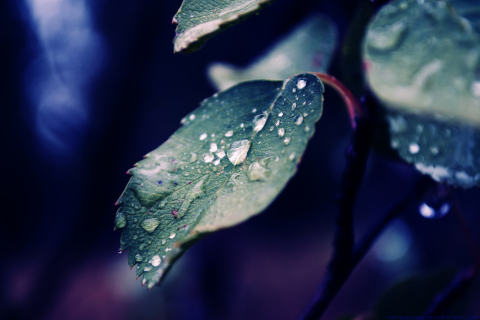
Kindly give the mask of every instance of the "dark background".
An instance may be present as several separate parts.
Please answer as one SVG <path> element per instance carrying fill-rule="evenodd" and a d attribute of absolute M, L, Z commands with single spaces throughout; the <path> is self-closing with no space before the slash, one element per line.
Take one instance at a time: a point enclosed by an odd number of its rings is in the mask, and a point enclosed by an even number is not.
<path fill-rule="evenodd" d="M 128 268 L 126 254 L 117 254 L 120 232 L 113 232 L 114 204 L 128 181 L 125 172 L 145 154 L 165 141 L 178 127 L 181 118 L 214 92 L 206 77 L 207 64 L 216 61 L 225 61 L 241 66 L 246 65 L 311 12 L 320 11 L 330 16 L 338 25 L 341 39 L 345 38 L 357 6 L 357 1 L 279 0 L 255 16 L 213 38 L 198 53 L 174 56 L 172 42 L 175 27 L 170 23 L 181 1 L 133 0 L 2 0 L 0 4 L 0 71 L 2 191 L 0 201 L 1 284 L 0 319 L 293 319 L 299 316 L 322 279 L 330 254 L 336 209 L 335 200 L 344 163 L 344 153 L 351 132 L 346 112 L 337 94 L 327 88 L 323 115 L 296 175 L 278 198 L 264 213 L 236 227 L 221 231 L 204 239 L 182 257 L 161 287 L 148 292 Z M 443 267 L 466 268 L 473 263 L 463 232 L 452 214 L 433 220 L 421 218 L 414 206 L 393 224 L 359 266 L 328 310 L 325 320 L 348 314 L 364 314 L 370 312 L 386 288 L 411 273 L 431 273 Z M 365 182 L 360 193 L 356 213 L 357 237 L 365 232 L 392 204 L 411 188 L 419 176 L 412 167 L 385 159 L 374 152 L 370 159 Z M 467 222 L 476 235 L 480 224 L 478 213 L 479 190 L 457 191 Z M 476 283 L 455 315 L 480 315 L 480 290 Z M 341 79 L 339 50 L 330 72 Z"/>

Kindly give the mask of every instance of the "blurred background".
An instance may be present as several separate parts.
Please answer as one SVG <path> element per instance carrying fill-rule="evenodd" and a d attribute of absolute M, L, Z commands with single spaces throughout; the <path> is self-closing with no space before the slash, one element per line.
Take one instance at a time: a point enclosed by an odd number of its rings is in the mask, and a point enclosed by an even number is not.
<path fill-rule="evenodd" d="M 344 163 L 344 152 L 351 134 L 347 114 L 340 99 L 335 92 L 327 88 L 323 116 L 308 147 L 298 172 L 278 198 L 264 213 L 238 226 L 210 235 L 187 252 L 173 269 L 162 286 L 147 292 L 128 267 L 126 254 L 117 254 L 120 232 L 113 232 L 114 204 L 128 181 L 125 172 L 145 154 L 163 143 L 179 126 L 180 119 L 198 106 L 199 102 L 215 92 L 206 76 L 206 66 L 215 61 L 226 61 L 241 66 L 248 64 L 311 12 L 322 12 L 334 20 L 339 28 L 340 44 L 345 39 L 359 5 L 359 1 L 279 0 L 255 16 L 209 40 L 203 49 L 193 54 L 174 56 L 172 42 L 175 26 L 170 23 L 182 1 L 70 0 L 6 0 L 0 2 L 0 97 L 3 122 L 1 126 L 3 185 L 1 196 L 0 237 L 2 255 L 1 272 L 0 319 L 295 319 L 300 315 L 323 278 L 330 255 L 336 209 L 335 201 Z M 328 310 L 325 319 L 335 319 L 345 315 L 371 314 L 387 290 L 404 278 L 441 273 L 447 284 L 454 271 L 470 267 L 473 262 L 462 230 L 452 213 L 440 219 L 425 219 L 414 205 L 390 226 L 358 267 Z M 413 186 L 420 176 L 412 167 L 388 159 L 372 152 L 356 210 L 356 233 L 358 238 Z M 478 234 L 480 223 L 478 211 L 479 189 L 456 191 L 468 225 Z M 480 315 L 480 287 L 476 281 L 452 315 Z M 336 51 L 330 73 L 342 79 L 340 46 Z M 424 287 L 415 282 L 407 292 L 419 291 Z"/>

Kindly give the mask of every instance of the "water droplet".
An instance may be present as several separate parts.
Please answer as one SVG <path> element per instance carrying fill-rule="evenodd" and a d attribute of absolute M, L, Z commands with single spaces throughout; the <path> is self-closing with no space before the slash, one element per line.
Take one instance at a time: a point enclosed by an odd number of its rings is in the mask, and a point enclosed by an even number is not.
<path fill-rule="evenodd" d="M 227 153 L 227 156 L 231 163 L 236 166 L 237 165 L 242 163 L 245 159 L 247 155 L 248 151 L 250 147 L 250 141 L 248 140 L 241 140 L 233 143 L 230 149 Z"/>
<path fill-rule="evenodd" d="M 291 153 L 289 156 L 289 158 L 292 162 L 295 158 L 295 153 Z"/>
<path fill-rule="evenodd" d="M 417 154 L 420 150 L 420 149 L 419 145 L 415 143 L 411 143 L 409 146 L 409 152 L 412 154 Z"/>
<path fill-rule="evenodd" d="M 189 117 L 189 118 L 192 122 L 195 118 L 195 115 L 193 114 L 192 113 Z"/>
<path fill-rule="evenodd" d="M 182 118 L 180 123 L 183 124 L 185 124 L 187 120 L 186 118 Z"/>
<path fill-rule="evenodd" d="M 143 259 L 143 257 L 139 254 L 137 254 L 135 255 L 135 259 L 137 262 L 141 262 Z"/>
<path fill-rule="evenodd" d="M 169 236 L 170 239 L 174 239 L 176 235 L 177 234 L 173 233 Z"/>
<path fill-rule="evenodd" d="M 256 161 L 250 165 L 247 171 L 247 175 L 250 181 L 255 181 L 264 180 L 270 176 L 270 170 L 266 168 L 266 165 L 268 161 L 268 158 L 260 161 Z"/>
<path fill-rule="evenodd" d="M 254 108 L 252 109 L 252 113 L 254 113 L 258 110 L 255 108 Z"/>
<path fill-rule="evenodd" d="M 305 132 L 309 132 L 310 131 L 310 127 L 308 126 L 309 125 L 305 126 Z"/>
<path fill-rule="evenodd" d="M 292 91 L 294 93 L 296 93 L 296 88 L 293 88 Z"/>
<path fill-rule="evenodd" d="M 217 159 L 213 161 L 213 163 L 215 166 L 219 165 L 221 160 L 219 159 Z"/>
<path fill-rule="evenodd" d="M 144 278 L 143 280 L 142 278 L 142 286 L 144 286 L 147 282 L 148 281 Z"/>
<path fill-rule="evenodd" d="M 120 208 L 117 213 L 115 219 L 115 228 L 120 229 L 125 227 L 127 222 L 126 219 L 123 209 L 124 208 Z"/>
<path fill-rule="evenodd" d="M 284 144 L 287 145 L 290 143 L 290 138 L 288 137 L 287 136 L 284 140 Z"/>
<path fill-rule="evenodd" d="M 208 133 L 204 133 L 200 135 L 199 139 L 202 141 L 206 139 L 208 135 L 206 134 Z"/>
<path fill-rule="evenodd" d="M 275 126 L 279 126 L 280 122 L 280 120 L 277 120 L 275 124 Z"/>
<path fill-rule="evenodd" d="M 240 125 L 241 128 L 244 128 L 244 124 L 242 122 Z"/>
<path fill-rule="evenodd" d="M 210 150 L 210 152 L 214 152 L 217 151 L 218 147 L 217 149 L 217 144 L 215 143 L 211 143 L 210 146 L 209 152 Z"/>
<path fill-rule="evenodd" d="M 164 244 L 166 243 L 166 239 L 163 239 L 161 243 Z"/>
<path fill-rule="evenodd" d="M 298 115 L 295 119 L 295 123 L 296 125 L 300 125 L 303 121 L 304 118 L 303 117 L 299 115 L 299 117 Z"/>
<path fill-rule="evenodd" d="M 154 255 L 156 256 L 153 256 L 151 260 L 151 264 L 155 267 L 159 266 L 161 262 L 161 259 L 159 255 Z"/>
<path fill-rule="evenodd" d="M 205 163 L 209 163 L 213 161 L 214 159 L 214 155 L 210 153 L 206 154 L 204 154 L 204 159 Z"/>
<path fill-rule="evenodd" d="M 274 129 L 274 126 L 271 126 L 269 130 L 271 133 Z"/>
<path fill-rule="evenodd" d="M 429 189 L 425 195 L 419 206 L 419 212 L 423 217 L 432 219 L 435 218 L 440 218 L 446 215 L 450 211 L 453 201 L 453 188 L 446 185 L 438 184 Z"/>
<path fill-rule="evenodd" d="M 426 203 L 422 203 L 419 207 L 419 211 L 420 213 L 423 217 L 432 219 L 435 218 L 440 218 L 444 216 L 450 211 L 451 205 L 450 203 L 444 203 L 438 208 L 434 208 L 430 206 Z"/>
<path fill-rule="evenodd" d="M 297 82 L 297 85 L 296 85 L 298 89 L 302 89 L 306 86 L 307 82 L 303 79 L 299 79 Z"/>
<path fill-rule="evenodd" d="M 165 252 L 167 252 L 171 251 L 171 248 L 167 248 L 166 247 Z"/>
<path fill-rule="evenodd" d="M 438 155 L 439 153 L 439 148 L 437 146 L 433 145 L 432 144 L 429 149 L 432 155 Z"/>
<path fill-rule="evenodd" d="M 143 229 L 144 229 L 148 232 L 152 232 L 157 228 L 160 223 L 160 221 L 156 218 L 150 218 L 152 219 L 147 219 L 143 221 L 141 225 Z"/>
<path fill-rule="evenodd" d="M 118 251 L 118 254 L 122 254 L 123 250 L 122 249 L 118 249 L 117 253 Z"/>
<path fill-rule="evenodd" d="M 309 116 L 308 115 L 308 113 L 304 112 L 303 115 L 305 117 Z"/>
<path fill-rule="evenodd" d="M 281 112 L 277 115 L 280 117 L 284 116 L 283 115 L 283 112 Z"/>
<path fill-rule="evenodd" d="M 191 157 L 190 162 L 195 162 L 197 159 L 197 154 L 193 153 L 191 153 Z"/>
<path fill-rule="evenodd" d="M 217 153 L 216 151 L 216 155 L 221 159 L 224 158 L 226 154 L 224 150 L 222 149 L 220 149 Z"/>
<path fill-rule="evenodd" d="M 283 128 L 279 128 L 278 131 L 278 135 L 281 137 L 283 137 L 285 133 L 285 129 Z"/>
<path fill-rule="evenodd" d="M 267 120 L 268 116 L 267 112 L 262 114 L 258 115 L 253 119 L 254 131 L 254 132 L 258 132 L 262 130 Z"/>
<path fill-rule="evenodd" d="M 368 31 L 366 40 L 369 47 L 378 50 L 390 50 L 395 48 L 399 44 L 403 37 L 403 35 L 407 29 L 407 24 L 402 20 L 395 22 L 395 23 L 373 28 Z"/>
<path fill-rule="evenodd" d="M 297 103 L 293 103 L 292 106 L 292 111 L 295 110 L 297 105 L 295 104 Z"/>
<path fill-rule="evenodd" d="M 399 140 L 397 139 L 392 139 L 391 142 L 391 147 L 395 149 L 398 148 L 399 144 Z"/>
<path fill-rule="evenodd" d="M 231 130 L 229 131 L 226 133 L 225 132 L 225 137 L 231 137 L 232 136 L 234 132 Z"/>
<path fill-rule="evenodd" d="M 137 235 L 133 235 L 132 238 L 134 240 L 138 239 L 138 236 Z"/>
<path fill-rule="evenodd" d="M 151 270 L 151 267 L 145 267 L 144 270 L 144 272 L 147 272 Z"/>

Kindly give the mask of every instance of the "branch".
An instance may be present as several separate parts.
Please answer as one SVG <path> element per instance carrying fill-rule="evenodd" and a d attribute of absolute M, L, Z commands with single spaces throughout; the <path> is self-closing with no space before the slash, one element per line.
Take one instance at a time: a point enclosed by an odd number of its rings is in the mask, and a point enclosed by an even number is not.
<path fill-rule="evenodd" d="M 352 263 L 354 244 L 353 215 L 353 210 L 358 191 L 363 179 L 370 150 L 374 129 L 374 121 L 369 117 L 364 116 L 357 118 L 357 124 L 353 133 L 351 142 L 346 151 L 346 164 L 342 178 L 341 192 L 337 202 L 339 209 L 337 219 L 337 224 L 334 242 L 334 251 L 328 267 L 327 275 L 313 300 L 309 309 L 302 319 L 316 319 L 320 317 L 343 284 L 353 269 Z M 357 104 L 355 108 L 364 115 L 366 114 L 352 95 L 354 100 L 345 100 L 350 102 L 355 101 Z M 346 103 L 350 111 L 352 111 L 352 104 Z M 331 77 L 333 80 L 337 81 L 335 78 Z"/>

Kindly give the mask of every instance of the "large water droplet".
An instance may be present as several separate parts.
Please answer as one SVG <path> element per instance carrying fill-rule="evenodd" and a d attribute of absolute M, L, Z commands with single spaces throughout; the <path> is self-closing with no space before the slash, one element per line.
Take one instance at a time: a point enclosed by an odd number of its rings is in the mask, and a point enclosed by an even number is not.
<path fill-rule="evenodd" d="M 141 225 L 143 229 L 144 229 L 148 232 L 152 232 L 157 228 L 160 223 L 160 221 L 159 220 L 155 218 L 150 218 L 152 219 L 147 219 L 143 221 Z"/>
<path fill-rule="evenodd" d="M 402 39 L 404 34 L 407 29 L 406 23 L 402 19 L 392 24 L 384 26 L 374 28 L 369 30 L 367 34 L 367 42 L 368 46 L 374 49 L 381 50 L 390 50 L 395 48 L 399 44 Z"/>
<path fill-rule="evenodd" d="M 253 122 L 254 128 L 254 132 L 258 132 L 262 130 L 267 120 L 268 116 L 267 112 L 254 117 Z"/>
<path fill-rule="evenodd" d="M 268 161 L 268 158 L 260 161 L 256 161 L 249 166 L 247 173 L 247 175 L 250 181 L 255 181 L 264 180 L 269 177 L 271 172 L 270 171 L 266 166 Z"/>
<path fill-rule="evenodd" d="M 236 166 L 237 165 L 242 164 L 245 159 L 247 155 L 248 151 L 250 147 L 250 141 L 248 140 L 241 140 L 235 142 L 231 145 L 230 149 L 227 153 L 227 156 L 231 163 Z"/>
<path fill-rule="evenodd" d="M 307 82 L 303 79 L 299 79 L 297 82 L 297 85 L 296 85 L 298 89 L 302 89 L 306 86 Z"/>
<path fill-rule="evenodd" d="M 126 225 L 126 218 L 122 207 L 121 209 L 119 209 L 116 215 L 115 220 L 115 228 L 120 229 L 125 227 Z"/>
<path fill-rule="evenodd" d="M 152 257 L 151 262 L 151 264 L 155 267 L 159 266 L 161 262 L 161 259 L 159 255 L 154 255 L 156 256 Z"/>
<path fill-rule="evenodd" d="M 202 141 L 206 139 L 208 135 L 206 134 L 208 133 L 204 133 L 200 135 L 199 139 Z"/>

